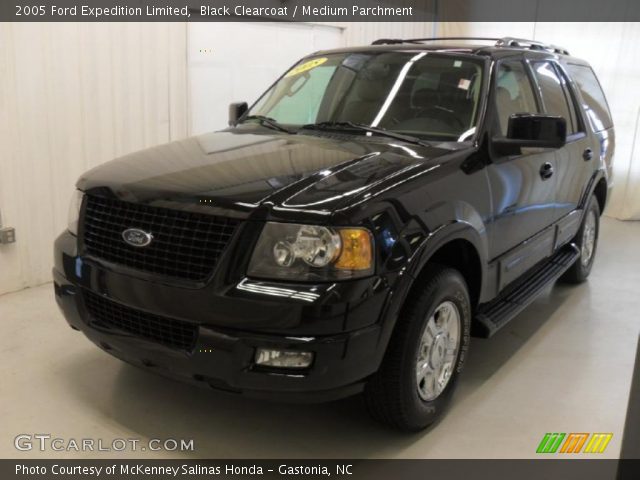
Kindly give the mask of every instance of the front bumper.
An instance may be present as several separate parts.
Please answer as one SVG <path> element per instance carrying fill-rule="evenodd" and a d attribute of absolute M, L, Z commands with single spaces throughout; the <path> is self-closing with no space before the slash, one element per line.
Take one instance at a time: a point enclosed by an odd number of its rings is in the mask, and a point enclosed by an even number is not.
<path fill-rule="evenodd" d="M 381 339 L 384 307 L 390 290 L 382 280 L 373 278 L 327 285 L 299 285 L 267 284 L 246 279 L 231 285 L 213 281 L 203 288 L 188 288 L 160 283 L 122 273 L 107 265 L 77 255 L 76 237 L 64 232 L 56 241 L 53 274 L 56 300 L 68 323 L 110 354 L 127 362 L 172 378 L 229 392 L 255 397 L 298 402 L 331 400 L 355 394 L 362 390 L 367 377 L 377 370 L 384 354 L 384 343 Z M 180 320 L 194 326 L 197 332 L 195 343 L 189 350 L 175 349 L 119 329 L 105 329 L 93 323 L 85 301 L 86 292 L 91 292 L 120 305 L 154 315 Z M 314 352 L 314 361 L 307 370 L 270 369 L 254 365 L 255 350 L 260 347 Z"/>

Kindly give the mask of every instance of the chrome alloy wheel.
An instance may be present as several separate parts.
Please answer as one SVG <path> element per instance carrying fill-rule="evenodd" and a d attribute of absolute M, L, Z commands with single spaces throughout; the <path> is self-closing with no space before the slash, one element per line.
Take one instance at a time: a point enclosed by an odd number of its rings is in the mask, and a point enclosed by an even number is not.
<path fill-rule="evenodd" d="M 461 317 L 456 305 L 450 301 L 444 301 L 435 310 L 433 314 L 427 321 L 422 334 L 418 351 L 416 367 L 416 375 L 418 394 L 424 401 L 431 401 L 437 398 L 446 387 L 453 373 L 460 343 Z"/>
<path fill-rule="evenodd" d="M 583 266 L 588 266 L 592 258 L 595 249 L 596 233 L 596 217 L 593 210 L 588 210 L 583 230 L 581 249 L 581 261 Z"/>

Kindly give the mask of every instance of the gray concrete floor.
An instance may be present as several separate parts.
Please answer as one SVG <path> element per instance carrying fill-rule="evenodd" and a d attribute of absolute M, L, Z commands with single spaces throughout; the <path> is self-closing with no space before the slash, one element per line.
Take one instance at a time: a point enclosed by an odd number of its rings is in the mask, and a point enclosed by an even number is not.
<path fill-rule="evenodd" d="M 321 405 L 284 405 L 239 398 L 176 383 L 124 364 L 103 352 L 66 325 L 55 304 L 51 284 L 0 297 L 0 415 L 1 421 L 0 458 L 54 457 L 58 458 L 109 457 L 290 458 L 535 458 L 535 450 L 545 432 L 614 432 L 605 457 L 619 456 L 637 339 L 640 329 L 640 223 L 624 223 L 604 217 L 598 256 L 589 282 L 579 286 L 556 285 L 496 336 L 487 340 L 473 339 L 466 368 L 451 409 L 442 421 L 425 433 L 402 435 L 370 421 L 358 397 Z M 108 445 L 114 438 L 194 438 L 195 451 L 187 453 L 165 452 L 94 453 L 15 451 L 13 437 L 23 433 L 49 433 L 56 437 L 103 439 Z"/>

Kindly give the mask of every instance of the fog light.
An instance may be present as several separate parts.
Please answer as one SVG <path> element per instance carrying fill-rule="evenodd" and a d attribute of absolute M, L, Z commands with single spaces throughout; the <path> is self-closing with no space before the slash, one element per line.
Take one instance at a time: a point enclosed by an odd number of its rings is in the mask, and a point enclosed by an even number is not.
<path fill-rule="evenodd" d="M 256 352 L 255 359 L 257 365 L 270 367 L 300 369 L 307 368 L 311 365 L 313 358 L 313 353 L 309 352 L 285 350 L 279 350 L 262 348 L 258 348 Z"/>

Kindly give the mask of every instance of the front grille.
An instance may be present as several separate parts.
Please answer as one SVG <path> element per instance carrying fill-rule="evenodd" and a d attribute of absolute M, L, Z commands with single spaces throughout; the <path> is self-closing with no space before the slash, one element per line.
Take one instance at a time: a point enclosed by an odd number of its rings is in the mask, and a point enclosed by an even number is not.
<path fill-rule="evenodd" d="M 220 256 L 226 247 L 238 224 L 238 220 L 170 209 L 154 207 L 112 199 L 87 195 L 83 227 L 83 239 L 86 253 L 94 257 L 142 271 L 193 281 L 202 281 L 210 276 Z M 123 231 L 130 228 L 138 228 L 152 234 L 154 239 L 147 247 L 134 247 L 125 243 L 122 237 Z"/>
<path fill-rule="evenodd" d="M 197 326 L 183 321 L 159 316 L 140 311 L 114 302 L 88 291 L 83 291 L 84 304 L 90 316 L 90 323 L 97 327 L 112 329 L 155 342 L 171 348 L 188 351 L 192 350 L 197 336 Z"/>

